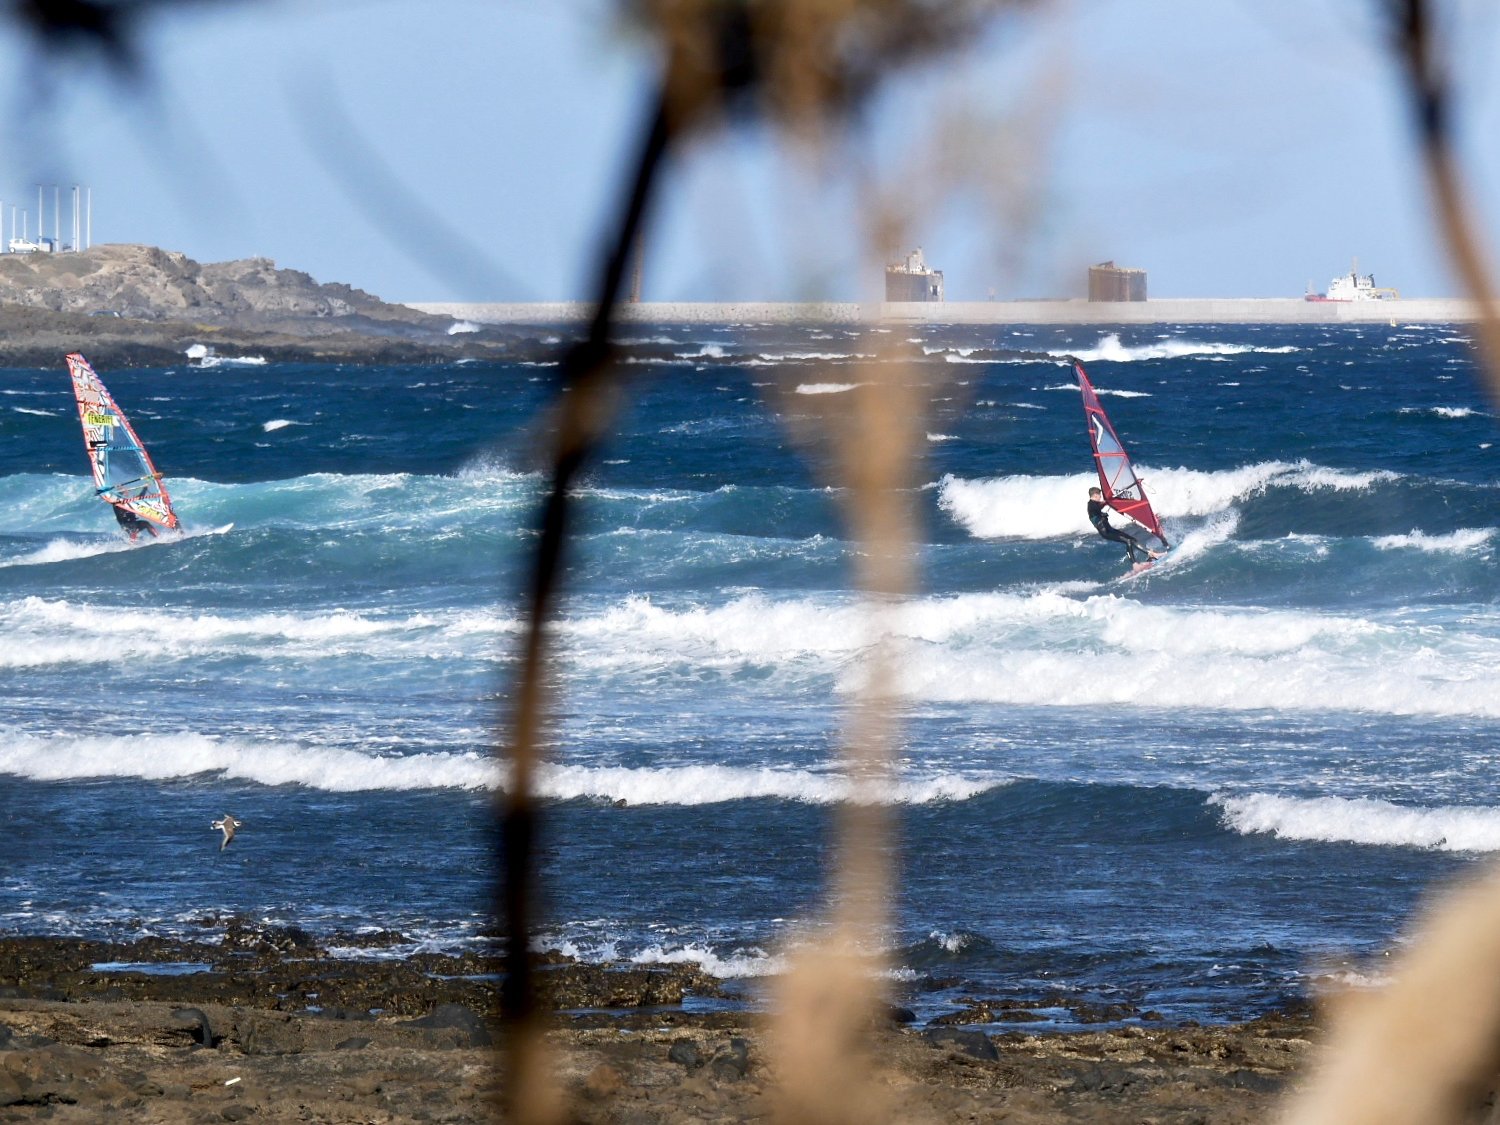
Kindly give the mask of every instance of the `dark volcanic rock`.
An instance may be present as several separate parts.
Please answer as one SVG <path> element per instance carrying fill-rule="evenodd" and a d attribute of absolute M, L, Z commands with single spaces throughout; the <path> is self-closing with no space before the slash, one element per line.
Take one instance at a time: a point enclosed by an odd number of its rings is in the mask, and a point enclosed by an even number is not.
<path fill-rule="evenodd" d="M 715 979 L 695 969 L 683 966 L 640 968 L 635 967 L 621 968 L 575 964 L 549 967 L 537 977 L 539 993 L 547 1006 L 562 1010 L 679 1006 L 686 995 L 715 996 L 722 995 L 722 988 Z"/>
<path fill-rule="evenodd" d="M 187 1031 L 197 1045 L 210 1048 L 216 1045 L 217 1040 L 214 1035 L 207 1015 L 200 1008 L 180 1008 L 171 1013 L 179 1029 Z"/>
<path fill-rule="evenodd" d="M 1009 1022 L 1031 1022 L 1044 1021 L 1047 1017 L 1038 1014 L 1030 1008 L 1044 1005 L 1007 999 L 970 1001 L 967 1007 L 957 1012 L 945 1013 L 930 1020 L 931 1026 L 953 1026 L 973 1024 L 989 1024 Z"/>
<path fill-rule="evenodd" d="M 750 1062 L 748 1045 L 745 1039 L 738 1037 L 730 1039 L 728 1045 L 716 1052 L 709 1062 L 710 1073 L 716 1078 L 723 1081 L 738 1081 L 746 1077 L 750 1070 Z"/>
<path fill-rule="evenodd" d="M 261 1015 L 245 1016 L 237 1025 L 241 1051 L 248 1055 L 261 1056 L 274 1056 L 300 1054 L 306 1049 L 306 1042 L 301 1022 L 289 1017 L 272 1018 Z"/>
<path fill-rule="evenodd" d="M 922 1033 L 922 1038 L 935 1047 L 951 1047 L 969 1056 L 983 1060 L 999 1060 L 998 1051 L 989 1037 L 978 1031 L 966 1031 L 947 1028 L 932 1028 Z"/>
<path fill-rule="evenodd" d="M 482 1047 L 491 1045 L 492 1039 L 482 1019 L 472 1010 L 461 1005 L 448 1003 L 440 1005 L 429 1015 L 418 1019 L 405 1021 L 404 1026 L 430 1030 L 453 1030 L 459 1033 L 456 1042 L 463 1046 Z"/>
<path fill-rule="evenodd" d="M 0 939 L 0 974 L 63 980 L 72 994 L 66 1002 L 0 1001 L 0 1121 L 150 1121 L 173 1125 L 223 1120 L 448 1122 L 452 1125 L 488 1125 L 508 1084 L 504 1055 L 462 1044 L 477 1026 L 493 1031 L 494 968 L 480 981 L 443 976 L 444 959 L 423 960 L 433 973 L 387 957 L 351 962 L 314 949 L 279 953 L 247 932 L 246 951 L 228 951 L 206 942 L 99 943 Z M 1037 1034 L 1013 1030 L 992 1038 L 962 1027 L 903 1032 L 882 1018 L 867 1029 L 889 1121 L 1005 1120 L 1016 1125 L 1049 1125 L 1061 1121 L 1156 1121 L 1168 1125 L 1272 1120 L 1280 1093 L 1296 1084 L 1319 1039 L 1310 1014 L 1291 1009 L 1242 1025 L 1197 1027 L 1164 1023 Z M 764 1122 L 776 1096 L 776 1068 L 760 1065 L 769 1019 L 754 1011 L 641 1008 L 594 1009 L 584 1018 L 554 1018 L 545 1034 L 573 1077 L 561 1079 L 567 1119 L 601 1125 L 662 1125 L 689 1120 Z M 120 977 L 140 976 L 140 990 L 197 988 L 189 1003 L 103 1002 L 88 997 Z M 91 965 L 106 962 L 207 962 L 216 971 L 181 975 L 94 972 Z M 338 1004 L 335 993 L 383 1012 L 352 1027 L 318 1005 Z M 559 965 L 541 975 L 569 976 L 619 996 L 597 966 Z M 202 1024 L 173 1014 L 188 1007 L 204 1015 L 220 1049 L 189 1049 Z M 241 992 L 269 998 L 278 1007 L 219 1003 L 217 996 Z M 204 928 L 217 941 L 229 921 L 219 917 Z"/>
<path fill-rule="evenodd" d="M 305 1015 L 324 1021 L 370 1020 L 374 1015 L 428 1019 L 445 1005 L 457 1005 L 483 1022 L 498 1014 L 500 968 L 494 958 L 474 951 L 455 956 L 427 953 L 401 959 L 330 956 L 319 942 L 295 927 L 261 926 L 233 916 L 201 919 L 204 941 L 147 938 L 126 944 L 72 939 L 0 938 L 0 999 L 154 1001 L 207 1011 L 212 1004 Z M 552 963 L 537 974 L 541 1002 L 554 1010 L 624 1013 L 645 1010 L 657 1024 L 671 1024 L 685 996 L 723 996 L 719 982 L 691 966 L 623 967 Z M 163 1042 L 204 1042 L 194 1027 L 187 1024 L 171 1031 Z M 216 1022 L 208 1031 L 214 1038 L 226 1033 Z M 170 971 L 151 971 L 154 965 L 170 966 Z M 471 1038 L 477 1028 L 464 1024 Z"/>

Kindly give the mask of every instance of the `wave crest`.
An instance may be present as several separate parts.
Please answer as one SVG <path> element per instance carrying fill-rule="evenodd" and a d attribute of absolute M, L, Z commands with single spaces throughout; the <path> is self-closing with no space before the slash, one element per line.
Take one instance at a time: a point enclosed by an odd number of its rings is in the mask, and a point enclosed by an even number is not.
<path fill-rule="evenodd" d="M 1019 476 L 973 480 L 946 475 L 939 482 L 938 505 L 976 538 L 1046 539 L 1093 532 L 1086 519 L 1086 492 L 1098 480 L 1093 473 L 1080 473 L 1063 476 Z M 1162 519 L 1201 517 L 1226 511 L 1236 503 L 1278 487 L 1304 491 L 1364 491 L 1402 478 L 1389 471 L 1351 472 L 1303 462 L 1274 461 L 1214 472 L 1185 469 L 1156 469 L 1136 464 L 1155 510 Z"/>
<path fill-rule="evenodd" d="M 1367 798 L 1351 799 L 1335 797 L 1294 798 L 1263 794 L 1240 796 L 1217 795 L 1209 800 L 1220 808 L 1225 826 L 1241 834 L 1269 834 L 1289 839 L 1382 846 L 1404 846 L 1454 852 L 1500 852 L 1500 809 L 1450 806 L 1426 809 L 1401 806 L 1385 800 Z"/>

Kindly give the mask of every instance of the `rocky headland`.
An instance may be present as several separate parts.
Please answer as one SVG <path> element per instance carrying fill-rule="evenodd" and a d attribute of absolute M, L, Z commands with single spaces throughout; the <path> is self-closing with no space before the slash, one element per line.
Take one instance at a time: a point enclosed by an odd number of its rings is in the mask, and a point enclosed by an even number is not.
<path fill-rule="evenodd" d="M 512 358 L 536 346 L 515 330 L 493 327 L 453 334 L 454 318 L 429 314 L 386 301 L 345 284 L 318 282 L 302 271 L 280 268 L 264 257 L 204 265 L 180 253 L 143 245 L 105 244 L 77 253 L 0 254 L 0 367 L 52 366 L 68 351 L 82 351 L 99 367 L 153 366 L 184 362 L 194 346 L 225 357 L 260 356 L 269 361 L 352 362 L 442 362 L 460 359 Z"/>

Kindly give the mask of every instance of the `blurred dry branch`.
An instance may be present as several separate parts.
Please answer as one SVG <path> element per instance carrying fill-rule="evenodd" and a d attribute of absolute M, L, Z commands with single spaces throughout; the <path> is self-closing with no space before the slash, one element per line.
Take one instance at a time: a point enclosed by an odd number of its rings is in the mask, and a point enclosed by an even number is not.
<path fill-rule="evenodd" d="M 1448 895 L 1436 906 L 1420 934 L 1392 968 L 1392 982 L 1375 996 L 1347 995 L 1333 1010 L 1327 1062 L 1288 1108 L 1287 1125 L 1357 1120 L 1368 1125 L 1411 1125 L 1475 1119 L 1483 1098 L 1494 1093 L 1500 1077 L 1500 873 L 1493 871 L 1485 878 Z M 1451 45 L 1443 43 L 1438 9 L 1428 0 L 1387 0 L 1392 50 L 1399 64 L 1417 135 L 1419 155 L 1448 254 L 1477 308 L 1476 326 L 1482 371 L 1493 399 L 1500 403 L 1500 318 L 1492 272 L 1482 248 L 1486 233 L 1473 209 L 1454 142 L 1456 104 L 1449 66 Z"/>
<path fill-rule="evenodd" d="M 1030 6 L 1025 0 L 621 0 L 627 15 L 658 44 L 661 63 L 655 96 L 598 263 L 593 317 L 559 368 L 546 494 L 535 519 L 539 533 L 524 599 L 525 631 L 504 746 L 508 761 L 497 906 L 505 931 L 506 1115 L 520 1124 L 561 1121 L 566 1112 L 546 1057 L 529 951 L 540 892 L 535 845 L 539 814 L 533 794 L 549 717 L 550 622 L 555 614 L 574 516 L 573 488 L 610 431 L 625 392 L 613 365 L 612 335 L 629 265 L 677 152 L 690 139 L 740 115 L 764 118 L 798 139 L 817 141 L 860 111 L 883 80 L 905 66 L 953 50 L 1002 12 Z M 855 393 L 828 401 L 824 420 L 860 561 L 856 580 L 871 609 L 865 684 L 847 723 L 844 749 L 852 796 L 840 810 L 832 915 L 826 940 L 811 945 L 784 982 L 773 1043 L 783 1121 L 864 1122 L 882 1118 L 878 1085 L 861 1080 L 861 1039 L 877 1011 L 878 956 L 891 885 L 888 813 L 879 793 L 891 778 L 895 667 L 886 618 L 913 587 L 910 488 L 924 407 L 898 358 L 876 353 Z M 1329 1064 L 1291 1107 L 1290 1123 L 1450 1121 L 1471 1110 L 1500 1070 L 1500 875 L 1455 894 L 1397 967 L 1395 983 L 1381 996 L 1346 1003 L 1336 1015 Z M 1441 232 L 1460 276 L 1480 307 L 1479 344 L 1491 394 L 1500 403 L 1500 326 L 1493 278 L 1454 143 L 1455 100 L 1431 0 L 1383 0 Z M 42 55 L 92 51 L 121 75 L 144 85 L 136 32 L 145 12 L 193 0 L 8 0 L 0 11 L 33 34 Z M 866 218 L 878 251 L 898 241 L 903 217 L 881 212 Z M 978 148 L 963 136 L 957 150 Z"/>
<path fill-rule="evenodd" d="M 890 619 L 914 587 L 913 486 L 927 405 L 926 392 L 900 354 L 876 340 L 855 388 L 841 396 L 822 396 L 819 430 L 832 447 L 834 472 L 857 553 L 855 584 L 866 600 L 868 640 L 864 656 L 864 682 L 846 723 L 843 750 L 851 797 L 840 806 L 836 837 L 832 914 L 829 934 L 794 957 L 778 991 L 771 1047 L 779 1082 L 779 1120 L 859 1123 L 885 1120 L 889 1112 L 866 1049 L 869 1029 L 877 1023 L 883 999 L 879 991 L 893 882 L 888 787 L 894 782 L 896 666 Z"/>
<path fill-rule="evenodd" d="M 1326 1064 L 1291 1104 L 1284 1125 L 1324 1125 L 1331 1122 L 1358 1122 L 1362 1125 L 1420 1125 L 1471 1120 L 1483 1097 L 1494 1088 L 1500 1069 L 1500 874 L 1492 870 L 1488 876 L 1449 894 L 1435 907 L 1426 925 L 1392 967 L 1392 982 L 1375 995 L 1348 994 L 1332 1011 L 1330 1047 Z"/>
<path fill-rule="evenodd" d="M 1455 147 L 1454 124 L 1457 106 L 1436 7 L 1428 0 L 1388 0 L 1393 51 L 1400 65 L 1418 139 L 1419 153 L 1436 212 L 1439 229 L 1460 279 L 1478 307 L 1476 322 L 1482 366 L 1492 398 L 1500 403 L 1500 311 L 1491 268 L 1483 252 L 1483 227 L 1475 215 Z"/>
<path fill-rule="evenodd" d="M 663 46 L 668 97 L 684 125 L 699 112 L 716 109 L 753 111 L 796 133 L 808 133 L 859 110 L 884 79 L 915 61 L 947 52 L 973 35 L 1000 11 L 1028 6 L 1030 0 L 627 0 L 627 8 Z"/>
<path fill-rule="evenodd" d="M 505 932 L 504 1047 L 508 1054 L 507 1114 L 518 1123 L 559 1121 L 561 1107 L 544 1058 L 528 951 L 538 888 L 533 856 L 537 814 L 532 792 L 547 716 L 548 623 L 554 611 L 573 511 L 572 486 L 614 421 L 620 390 L 613 373 L 611 334 L 630 256 L 674 152 L 692 132 L 735 114 L 758 111 L 802 136 L 815 135 L 829 122 L 856 109 L 878 82 L 906 61 L 949 47 L 1006 4 L 996 0 L 767 0 L 642 0 L 633 10 L 662 46 L 662 68 L 655 105 L 600 264 L 595 305 L 585 338 L 569 350 L 561 366 L 552 454 L 524 613 L 527 624 L 506 745 L 511 769 L 504 797 L 500 905 Z M 892 506 L 892 477 L 910 466 L 910 439 L 897 441 L 901 421 L 912 417 L 892 401 L 865 415 L 845 441 L 857 528 L 878 564 L 861 578 L 865 588 L 885 595 L 907 587 L 906 568 L 892 565 L 910 546 L 910 528 Z M 847 952 L 872 935 L 889 885 L 878 802 L 856 799 L 848 804 L 838 899 L 842 918 L 833 948 Z M 872 669 L 871 706 L 851 732 L 850 766 L 858 797 L 884 778 L 887 768 L 886 673 Z M 869 997 L 868 984 L 853 983 L 822 995 L 836 1006 L 801 1009 L 842 1026 L 854 1026 Z M 827 1072 L 806 1071 L 807 1082 L 789 1081 L 787 1112 L 794 1119 L 816 1109 L 813 1086 L 836 1087 Z M 847 979 L 864 983 L 869 974 L 852 971 Z M 829 1039 L 811 1034 L 806 1048 Z M 886 431 L 871 441 L 870 424 Z"/>
<path fill-rule="evenodd" d="M 502 1012 L 507 1029 L 501 1044 L 507 1055 L 506 1111 L 510 1120 L 523 1123 L 561 1120 L 562 1106 L 551 1079 L 540 1029 L 529 950 L 536 892 L 534 862 L 537 812 L 532 794 L 547 710 L 548 631 L 573 516 L 572 487 L 614 419 L 617 391 L 611 380 L 610 330 L 631 251 L 641 230 L 674 136 L 663 99 L 650 117 L 631 183 L 601 270 L 596 308 L 586 337 L 568 351 L 560 368 L 557 413 L 546 494 L 538 520 L 539 539 L 523 608 L 526 622 L 520 667 L 511 700 L 512 725 L 507 742 L 510 772 L 503 796 L 499 905 L 505 936 Z"/>
<path fill-rule="evenodd" d="M 140 59 L 135 38 L 136 20 L 150 5 L 150 0 L 111 2 L 107 0 L 11 0 L 9 5 L 13 18 L 37 37 L 43 52 L 59 52 L 70 49 L 93 51 L 123 75 L 133 78 L 140 76 Z"/>

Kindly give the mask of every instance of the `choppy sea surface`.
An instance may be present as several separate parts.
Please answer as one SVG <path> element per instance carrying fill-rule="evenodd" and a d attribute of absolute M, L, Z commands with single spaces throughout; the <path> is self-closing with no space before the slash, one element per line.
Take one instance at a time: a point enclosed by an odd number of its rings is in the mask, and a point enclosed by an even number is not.
<path fill-rule="evenodd" d="M 632 403 L 578 492 L 583 514 L 559 622 L 561 700 L 544 789 L 545 946 L 596 960 L 697 963 L 753 992 L 826 905 L 841 729 L 869 641 L 838 489 L 808 423 L 854 393 L 880 345 L 903 344 L 928 405 L 917 485 L 920 590 L 893 615 L 901 697 L 895 983 L 924 1017 L 973 995 L 1127 1001 L 1174 1018 L 1236 1019 L 1327 979 L 1374 979 L 1426 895 L 1500 850 L 1497 406 L 1482 395 L 1465 330 L 1447 325 L 854 329 L 663 325 L 626 331 Z M 383 367 L 233 364 L 99 372 L 157 459 L 189 534 L 132 547 L 92 491 L 62 356 L 53 370 L 0 373 L 0 934 L 196 935 L 198 918 L 232 912 L 316 930 L 399 929 L 415 948 L 463 947 L 492 932 L 494 745 L 519 628 L 517 608 L 540 481 L 535 459 L 554 367 L 544 364 Z M 1124 557 L 1085 522 L 1091 463 L 1067 353 L 1083 359 L 1177 546 L 1166 562 L 1126 583 Z M 223 854 L 208 823 L 228 810 L 245 825 Z"/>

